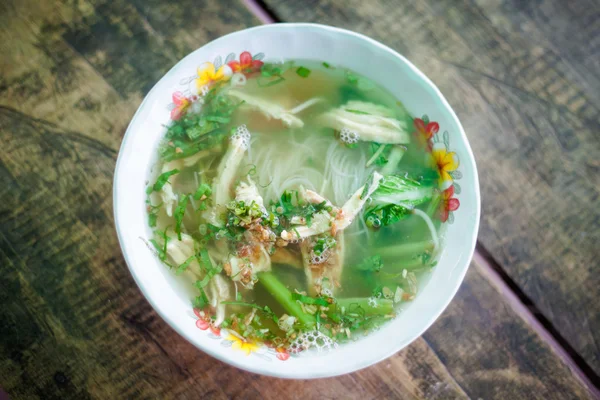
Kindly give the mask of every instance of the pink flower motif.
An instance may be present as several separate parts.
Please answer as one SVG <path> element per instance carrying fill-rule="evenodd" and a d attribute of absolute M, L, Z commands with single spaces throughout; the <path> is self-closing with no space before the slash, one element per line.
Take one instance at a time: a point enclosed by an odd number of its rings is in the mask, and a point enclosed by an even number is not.
<path fill-rule="evenodd" d="M 171 111 L 170 116 L 172 120 L 178 120 L 184 114 L 186 110 L 191 104 L 192 100 L 184 96 L 181 92 L 178 91 L 172 94 L 172 100 L 175 106 Z"/>
<path fill-rule="evenodd" d="M 288 360 L 290 358 L 290 354 L 283 348 L 277 348 L 276 351 L 276 356 L 279 360 L 284 361 Z"/>
<path fill-rule="evenodd" d="M 200 329 L 203 330 L 207 330 L 210 326 L 210 324 L 206 321 L 202 319 L 198 319 L 196 322 L 196 326 Z"/>

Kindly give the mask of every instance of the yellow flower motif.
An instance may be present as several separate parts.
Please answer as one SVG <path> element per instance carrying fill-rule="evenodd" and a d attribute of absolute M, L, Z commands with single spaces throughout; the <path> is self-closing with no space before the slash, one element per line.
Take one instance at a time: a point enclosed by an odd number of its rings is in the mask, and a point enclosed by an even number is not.
<path fill-rule="evenodd" d="M 230 333 L 226 339 L 233 342 L 232 348 L 238 350 L 245 352 L 247 356 L 251 354 L 250 353 L 258 351 L 261 347 L 259 345 L 251 341 L 242 339 Z"/>
<path fill-rule="evenodd" d="M 209 62 L 205 62 L 198 67 L 197 71 L 198 77 L 196 80 L 196 85 L 199 90 L 207 85 L 211 85 L 222 80 L 229 80 L 233 72 L 229 66 L 225 64 L 215 71 L 215 67 L 213 63 Z"/>
<path fill-rule="evenodd" d="M 458 156 L 453 152 L 448 152 L 444 144 L 442 143 L 436 143 L 432 149 L 432 155 L 434 162 L 438 169 L 440 176 L 440 187 L 444 189 L 448 188 L 452 183 L 452 177 L 449 173 L 458 169 L 459 163 Z"/>

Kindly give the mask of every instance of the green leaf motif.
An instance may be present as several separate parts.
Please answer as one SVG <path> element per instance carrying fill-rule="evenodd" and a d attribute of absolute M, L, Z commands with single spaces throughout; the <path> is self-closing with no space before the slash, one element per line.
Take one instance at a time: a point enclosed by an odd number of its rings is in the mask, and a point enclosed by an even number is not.
<path fill-rule="evenodd" d="M 215 70 L 218 70 L 222 65 L 222 60 L 221 56 L 217 56 L 214 61 L 214 66 Z"/>
<path fill-rule="evenodd" d="M 253 56 L 253 60 L 260 60 L 264 59 L 265 56 L 264 53 L 258 53 Z"/>
<path fill-rule="evenodd" d="M 453 179 L 456 180 L 461 179 L 463 176 L 461 172 L 457 170 L 449 172 Z"/>
<path fill-rule="evenodd" d="M 447 150 L 449 151 L 449 135 L 448 131 L 444 131 L 443 136 L 443 141 Z"/>
<path fill-rule="evenodd" d="M 449 212 L 449 213 L 447 221 L 449 224 L 453 224 L 454 222 L 454 214 L 453 212 Z"/>
<path fill-rule="evenodd" d="M 227 63 L 231 62 L 235 60 L 235 53 L 231 53 L 226 57 L 225 62 L 225 64 L 229 64 Z"/>
<path fill-rule="evenodd" d="M 454 193 L 457 195 L 461 193 L 462 189 L 460 185 L 458 183 L 454 182 L 453 184 L 454 188 Z"/>

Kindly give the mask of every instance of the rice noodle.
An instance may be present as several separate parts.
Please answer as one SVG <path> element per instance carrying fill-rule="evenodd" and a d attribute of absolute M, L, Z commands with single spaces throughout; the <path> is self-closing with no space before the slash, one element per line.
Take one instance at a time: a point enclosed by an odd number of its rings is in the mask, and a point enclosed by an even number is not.
<path fill-rule="evenodd" d="M 434 245 L 433 252 L 434 254 L 439 245 L 439 240 L 437 232 L 430 217 L 424 212 L 423 211 L 416 208 L 412 210 L 413 215 L 417 215 L 423 219 L 426 223 L 430 231 L 433 243 Z"/>

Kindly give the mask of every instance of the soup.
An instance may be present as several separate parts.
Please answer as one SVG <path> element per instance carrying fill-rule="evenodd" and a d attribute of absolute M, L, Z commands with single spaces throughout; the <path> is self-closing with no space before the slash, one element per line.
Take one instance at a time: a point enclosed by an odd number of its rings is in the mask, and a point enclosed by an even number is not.
<path fill-rule="evenodd" d="M 404 107 L 383 88 L 349 70 L 314 61 L 301 60 L 282 63 L 257 63 L 217 82 L 204 82 L 201 96 L 185 97 L 177 93 L 171 123 L 159 148 L 159 160 L 147 191 L 148 221 L 154 232 L 152 243 L 158 257 L 194 291 L 193 306 L 211 326 L 225 328 L 242 340 L 266 342 L 294 353 L 311 348 L 330 348 L 373 331 L 399 312 L 403 304 L 415 298 L 419 281 L 434 265 L 439 246 L 439 219 L 434 217 L 440 205 L 439 174 L 428 147 L 428 141 L 413 135 L 413 120 Z"/>

